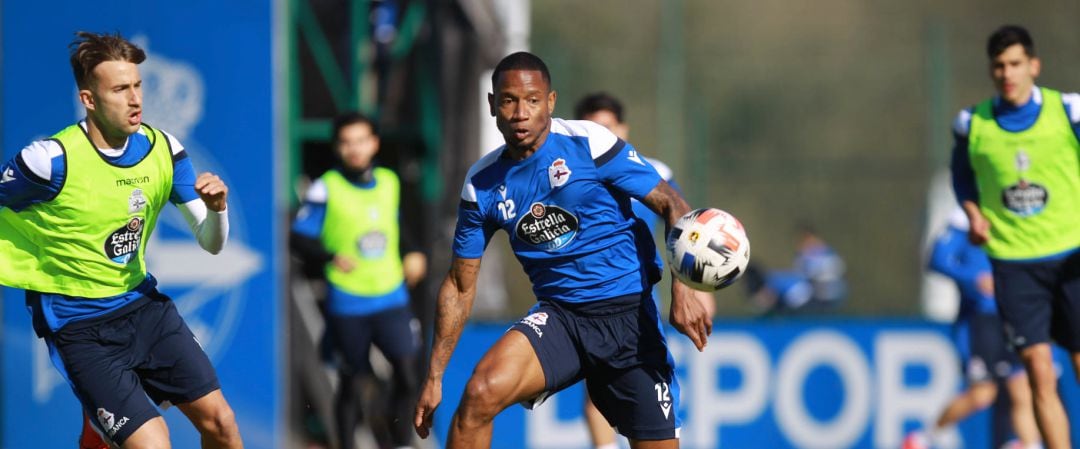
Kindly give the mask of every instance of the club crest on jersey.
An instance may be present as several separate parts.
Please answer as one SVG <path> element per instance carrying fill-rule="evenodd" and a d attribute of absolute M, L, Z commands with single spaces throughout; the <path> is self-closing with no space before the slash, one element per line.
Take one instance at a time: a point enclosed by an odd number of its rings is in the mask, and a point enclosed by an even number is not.
<path fill-rule="evenodd" d="M 148 202 L 141 189 L 135 188 L 129 197 L 129 214 L 135 214 L 140 212 L 144 210 Z"/>
<path fill-rule="evenodd" d="M 561 158 L 557 158 L 548 168 L 549 180 L 551 188 L 559 187 L 565 184 L 568 180 L 572 172 L 567 165 L 565 160 Z"/>
<path fill-rule="evenodd" d="M 387 247 L 388 237 L 380 231 L 377 230 L 366 233 L 359 238 L 357 242 L 357 248 L 359 253 L 363 258 L 370 259 L 376 259 L 382 257 L 385 252 Z"/>
<path fill-rule="evenodd" d="M 107 238 L 104 244 L 104 250 L 107 257 L 114 262 L 122 265 L 130 262 L 138 252 L 140 245 L 145 223 L 143 217 L 133 217 L 122 227 L 111 233 Z"/>
<path fill-rule="evenodd" d="M 571 212 L 554 205 L 546 205 L 538 202 L 531 205 L 528 213 L 521 217 L 515 226 L 516 237 L 522 241 L 545 251 L 554 251 L 564 247 L 570 243 L 576 235 L 579 227 L 579 220 Z"/>

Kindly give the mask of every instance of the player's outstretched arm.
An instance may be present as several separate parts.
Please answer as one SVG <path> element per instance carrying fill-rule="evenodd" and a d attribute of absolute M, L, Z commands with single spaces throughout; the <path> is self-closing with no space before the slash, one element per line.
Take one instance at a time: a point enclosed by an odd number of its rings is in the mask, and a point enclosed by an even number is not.
<path fill-rule="evenodd" d="M 712 327 L 711 314 L 703 307 L 702 302 L 694 297 L 694 291 L 673 276 L 672 285 L 672 299 L 669 316 L 671 324 L 681 333 L 690 338 L 699 351 L 703 350 L 711 333 Z M 665 220 L 665 236 L 680 217 L 690 211 L 690 207 L 678 192 L 665 181 L 661 181 L 642 201 L 651 209 Z"/>
<path fill-rule="evenodd" d="M 435 323 L 435 333 L 427 376 L 416 406 L 414 424 L 417 434 L 422 438 L 427 438 L 432 424 L 432 414 L 441 401 L 441 383 L 443 375 L 470 313 L 476 290 L 476 281 L 479 273 L 480 259 L 464 259 L 454 257 L 450 270 L 441 285 L 437 299 Z"/>

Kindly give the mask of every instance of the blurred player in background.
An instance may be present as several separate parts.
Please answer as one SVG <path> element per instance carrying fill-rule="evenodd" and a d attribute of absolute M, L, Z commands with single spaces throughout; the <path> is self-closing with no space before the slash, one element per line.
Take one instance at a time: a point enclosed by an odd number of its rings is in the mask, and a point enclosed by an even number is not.
<path fill-rule="evenodd" d="M 1037 87 L 1034 83 L 1042 67 L 1028 30 L 1017 26 L 1003 26 L 988 38 L 987 51 L 990 62 L 990 73 L 997 95 L 959 113 L 953 125 L 955 142 L 952 158 L 954 190 L 970 222 L 969 238 L 973 244 L 983 245 L 991 260 L 997 304 L 1011 344 L 1018 349 L 1030 379 L 1035 412 L 1044 443 L 1051 449 L 1071 448 L 1069 424 L 1059 396 L 1050 342 L 1051 338 L 1069 351 L 1075 372 L 1080 372 L 1080 201 L 1080 96 Z"/>
<path fill-rule="evenodd" d="M 551 395 L 585 378 L 590 395 L 600 410 L 636 448 L 678 448 L 678 384 L 651 287 L 660 277 L 654 242 L 630 210 L 630 197 L 637 197 L 665 218 L 669 227 L 690 207 L 632 147 L 601 126 L 589 121 L 567 121 L 550 117 L 557 100 L 546 65 L 536 56 L 522 51 L 505 57 L 494 69 L 488 105 L 506 144 L 475 163 L 463 183 L 451 266 L 438 294 L 434 341 L 428 374 L 416 408 L 415 424 L 418 435 L 428 436 L 433 412 L 442 399 L 442 377 L 466 322 L 475 296 L 480 259 L 489 240 L 498 229 L 507 231 L 513 251 L 531 279 L 538 302 L 529 315 L 514 324 L 478 362 L 450 425 L 448 449 L 478 449 L 490 447 L 494 416 L 517 402 L 531 408 Z M 711 330 L 711 319 L 684 283 L 672 281 L 671 323 L 703 350 Z"/>
<path fill-rule="evenodd" d="M 797 238 L 795 254 L 791 270 L 773 270 L 765 272 L 752 263 L 747 270 L 745 284 L 755 306 L 767 315 L 783 315 L 827 312 L 839 306 L 847 296 L 846 265 L 841 256 L 808 224 L 802 224 L 797 227 Z"/>
<path fill-rule="evenodd" d="M 605 92 L 595 92 L 582 97 L 575 107 L 575 118 L 579 120 L 588 120 L 604 126 L 621 139 L 627 140 L 629 128 L 625 121 L 623 102 Z M 586 394 L 585 414 L 593 446 L 597 449 L 613 449 L 617 447 L 614 430 Z M 656 234 L 664 220 L 638 199 L 630 198 L 634 216 L 645 222 L 651 235 Z M 673 171 L 665 164 L 653 158 L 640 156 L 650 164 L 673 189 L 680 191 L 678 184 L 673 180 Z M 715 315 L 715 302 L 712 294 L 694 290 L 693 295 L 699 300 L 709 316 Z M 657 252 L 658 264 L 662 266 L 663 252 Z M 654 288 L 654 299 L 660 298 Z M 666 239 L 661 234 L 661 242 Z"/>
<path fill-rule="evenodd" d="M 950 218 L 948 226 L 935 241 L 929 262 L 929 268 L 946 276 L 954 281 L 960 294 L 960 304 L 953 330 L 959 351 L 965 360 L 964 369 L 968 383 L 967 389 L 948 404 L 929 431 L 918 430 L 908 435 L 903 445 L 903 449 L 921 449 L 940 446 L 942 431 L 973 414 L 992 405 L 997 398 L 999 385 L 1004 385 L 1009 395 L 1010 403 L 1010 420 L 1018 441 L 1008 449 L 1038 449 L 1042 447 L 1034 417 L 1028 380 L 1016 353 L 1011 351 L 1005 338 L 993 293 L 993 281 L 990 261 L 982 249 L 967 240 L 968 223 L 963 211 L 958 208 Z"/>
<path fill-rule="evenodd" d="M 202 249 L 215 254 L 222 250 L 228 236 L 227 187 L 218 176 L 205 172 L 197 177 L 183 146 L 171 135 L 142 123 L 142 82 L 137 64 L 145 60 L 145 52 L 118 35 L 79 32 L 71 47 L 70 60 L 86 118 L 47 139 L 33 142 L 0 168 L 0 285 L 24 289 L 36 333 L 46 341 L 53 364 L 69 383 L 96 431 L 121 448 L 169 448 L 168 429 L 155 404 L 176 404 L 200 432 L 204 448 L 242 448 L 242 442 L 232 410 L 222 394 L 213 366 L 169 298 L 156 290 L 157 280 L 147 272 L 143 253 L 164 204 L 171 201 L 183 213 Z M 104 445 L 92 435 L 84 435 L 79 444 L 91 447 Z"/>
<path fill-rule="evenodd" d="M 408 448 L 412 438 L 411 413 L 418 386 L 417 354 L 419 349 L 419 323 L 413 316 L 410 308 L 408 288 L 416 285 L 426 273 L 426 256 L 400 234 L 400 184 L 396 173 L 374 164 L 380 143 L 374 122 L 364 115 L 353 113 L 338 117 L 334 123 L 334 145 L 342 165 L 328 171 L 311 185 L 293 228 L 291 246 L 306 262 L 324 267 L 328 284 L 328 328 L 331 340 L 345 360 L 340 369 L 340 381 L 335 408 L 337 432 L 345 449 L 355 448 L 355 429 L 362 419 L 359 397 L 363 383 L 373 375 L 369 361 L 371 345 L 376 346 L 393 367 L 392 388 L 389 399 L 382 403 L 390 429 L 374 429 L 377 438 L 399 448 Z"/>

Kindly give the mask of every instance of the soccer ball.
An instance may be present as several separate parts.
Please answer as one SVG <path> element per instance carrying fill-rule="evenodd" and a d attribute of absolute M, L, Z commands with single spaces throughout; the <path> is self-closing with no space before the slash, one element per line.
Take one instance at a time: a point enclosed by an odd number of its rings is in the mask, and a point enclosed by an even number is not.
<path fill-rule="evenodd" d="M 693 289 L 712 292 L 729 286 L 744 273 L 749 261 L 750 244 L 744 228 L 735 217 L 724 211 L 713 208 L 704 208 L 691 211 L 679 219 L 671 230 L 666 242 L 670 264 L 677 277 Z"/>

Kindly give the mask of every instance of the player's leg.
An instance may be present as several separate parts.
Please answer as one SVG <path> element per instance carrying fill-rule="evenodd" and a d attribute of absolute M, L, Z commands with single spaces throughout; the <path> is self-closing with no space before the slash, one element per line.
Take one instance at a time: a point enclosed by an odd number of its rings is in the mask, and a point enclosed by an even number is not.
<path fill-rule="evenodd" d="M 1070 355 L 1074 373 L 1074 379 L 1078 382 L 1080 382 L 1080 352 L 1071 352 Z"/>
<path fill-rule="evenodd" d="M 584 412 L 592 444 L 595 449 L 616 449 L 615 432 L 608 421 L 603 416 L 592 401 L 587 392 L 585 396 Z"/>
<path fill-rule="evenodd" d="M 646 293 L 642 296 L 609 299 L 594 309 L 580 311 L 578 320 L 589 322 L 579 328 L 581 344 L 586 345 L 587 373 L 587 388 L 596 406 L 621 434 L 629 438 L 631 447 L 637 449 L 670 449 L 679 447 L 678 434 L 681 425 L 678 415 L 679 385 L 674 373 L 674 362 L 667 347 L 655 301 Z"/>
<path fill-rule="evenodd" d="M 142 425 L 129 436 L 120 447 L 122 449 L 168 449 L 171 447 L 168 430 L 164 420 L 160 415 L 146 422 Z"/>
<path fill-rule="evenodd" d="M 1020 357 L 1025 367 L 1031 388 L 1035 417 L 1045 445 L 1048 449 L 1070 448 L 1068 422 L 1057 389 L 1057 378 L 1053 363 L 1050 342 L 1051 329 L 1054 318 L 1054 302 L 1059 293 L 1058 281 L 1060 265 L 1051 263 L 1013 263 L 994 260 L 993 264 L 994 287 L 1000 315 L 1005 326 L 1006 334 L 1014 347 L 1019 348 Z"/>
<path fill-rule="evenodd" d="M 136 310 L 66 326 L 45 338 L 54 365 L 67 380 L 81 403 L 90 423 L 106 443 L 122 447 L 168 447 L 168 433 L 162 420 L 160 426 L 151 423 L 160 414 L 148 399 L 131 362 L 139 357 L 140 350 L 135 330 L 130 324 L 131 316 L 137 314 Z M 130 444 L 126 443 L 136 432 L 140 436 Z"/>
<path fill-rule="evenodd" d="M 1025 448 L 1031 447 L 1041 441 L 1033 410 L 1031 391 L 1026 373 L 1021 372 L 1010 377 L 1006 383 L 1006 387 L 1010 398 L 1010 420 L 1014 432 Z"/>
<path fill-rule="evenodd" d="M 329 314 L 327 322 L 330 335 L 343 359 L 339 371 L 339 383 L 335 398 L 335 429 L 342 449 L 353 449 L 356 445 L 355 430 L 364 422 L 363 409 L 361 402 L 361 395 L 363 384 L 370 376 L 371 370 L 369 358 L 373 332 L 372 327 L 377 321 L 373 316 L 354 316 Z"/>
<path fill-rule="evenodd" d="M 1025 348 L 1021 351 L 1021 357 L 1027 371 L 1032 392 L 1034 410 L 1037 423 L 1045 445 L 1049 449 L 1062 449 L 1071 447 L 1069 437 L 1068 421 L 1057 390 L 1057 376 L 1054 368 L 1050 343 L 1039 343 Z"/>
<path fill-rule="evenodd" d="M 679 448 L 679 439 L 657 440 L 640 440 L 630 439 L 630 447 L 633 449 L 675 449 Z"/>
<path fill-rule="evenodd" d="M 1003 335 L 1000 319 L 994 313 L 977 313 L 958 323 L 957 332 L 963 334 L 957 336 L 960 349 L 967 357 L 963 368 L 968 388 L 952 400 L 941 413 L 931 432 L 931 440 L 938 438 L 942 430 L 993 404 L 999 391 L 997 380 L 999 376 L 997 372 L 999 360 L 1006 351 L 1006 341 Z"/>
<path fill-rule="evenodd" d="M 1055 338 L 1069 353 L 1073 368 L 1074 379 L 1080 383 L 1080 251 L 1067 259 L 1062 270 L 1062 284 L 1058 307 L 1055 311 L 1059 318 L 1056 329 Z"/>
<path fill-rule="evenodd" d="M 478 363 L 466 386 L 458 408 L 451 422 L 447 449 L 477 449 L 490 447 L 494 416 L 513 404 L 536 398 L 545 391 L 545 376 L 539 360 L 528 338 L 523 333 L 512 330 L 505 333 L 483 357 Z"/>
<path fill-rule="evenodd" d="M 177 406 L 188 418 L 200 433 L 202 449 L 242 449 L 243 445 L 233 411 L 227 402 L 220 389 L 218 389 L 192 402 L 184 403 Z"/>
<path fill-rule="evenodd" d="M 177 406 L 200 433 L 203 449 L 239 449 L 243 447 L 237 423 L 233 412 L 221 391 L 221 387 L 212 364 L 196 338 L 181 317 L 172 301 L 163 295 L 155 292 L 149 295 L 154 299 L 140 311 L 140 315 L 131 322 L 147 351 L 137 367 L 146 394 L 157 404 L 171 403 Z"/>
<path fill-rule="evenodd" d="M 596 405 L 606 416 L 610 416 L 619 432 L 628 438 L 632 449 L 670 449 L 679 447 L 678 434 L 679 425 L 677 416 L 678 400 L 678 383 L 674 376 L 673 371 L 666 367 L 642 366 L 626 370 L 613 376 L 595 376 L 588 379 L 588 387 Z"/>
<path fill-rule="evenodd" d="M 110 445 L 106 443 L 96 429 L 91 424 L 88 416 L 84 411 L 82 414 L 83 420 L 83 424 L 79 439 L 79 449 L 110 449 Z"/>
<path fill-rule="evenodd" d="M 482 357 L 466 385 L 464 393 L 450 425 L 448 449 L 481 449 L 490 447 L 493 419 L 501 411 L 513 404 L 520 403 L 530 409 L 551 395 L 579 381 L 582 377 L 581 358 L 573 338 L 570 318 L 562 305 L 542 299 L 530 310 L 530 314 L 515 323 Z"/>
<path fill-rule="evenodd" d="M 413 317 L 408 305 L 378 313 L 372 321 L 374 334 L 373 339 L 374 345 L 380 350 L 390 363 L 393 371 L 390 397 L 383 405 L 386 417 L 388 438 L 392 445 L 397 448 L 410 446 L 414 434 L 412 423 L 413 412 L 419 390 L 418 358 L 420 343 L 420 331 L 419 322 Z"/>
<path fill-rule="evenodd" d="M 972 385 L 952 400 L 941 414 L 935 424 L 935 430 L 942 429 L 963 420 L 972 414 L 982 410 L 992 405 L 997 396 L 998 386 L 992 381 L 983 381 Z"/>

